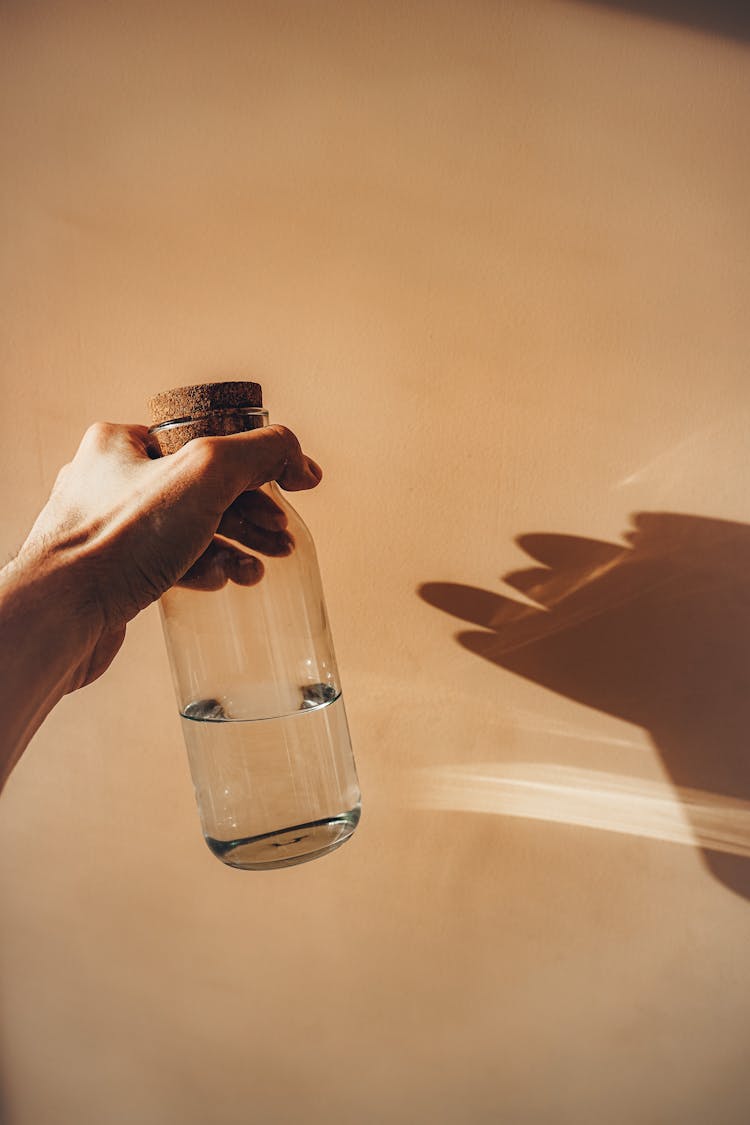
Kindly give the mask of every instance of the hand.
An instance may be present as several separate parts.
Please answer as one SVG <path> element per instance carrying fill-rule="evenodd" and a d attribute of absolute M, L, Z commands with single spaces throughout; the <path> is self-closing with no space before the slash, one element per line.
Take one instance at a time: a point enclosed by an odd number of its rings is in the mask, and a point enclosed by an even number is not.
<path fill-rule="evenodd" d="M 16 566 L 67 574 L 66 592 L 74 614 L 85 635 L 85 651 L 66 691 L 95 680 L 108 666 L 124 640 L 126 623 L 178 581 L 197 588 L 217 589 L 229 579 L 250 586 L 263 575 L 262 562 L 243 548 L 275 556 L 287 554 L 294 548 L 283 509 L 257 488 L 273 479 L 289 491 L 317 486 L 322 474 L 318 466 L 303 454 L 295 436 L 284 427 L 274 426 L 226 437 L 196 439 L 168 457 L 155 457 L 146 427 L 99 423 L 88 429 L 72 462 L 61 470 L 51 495 L 16 560 Z"/>

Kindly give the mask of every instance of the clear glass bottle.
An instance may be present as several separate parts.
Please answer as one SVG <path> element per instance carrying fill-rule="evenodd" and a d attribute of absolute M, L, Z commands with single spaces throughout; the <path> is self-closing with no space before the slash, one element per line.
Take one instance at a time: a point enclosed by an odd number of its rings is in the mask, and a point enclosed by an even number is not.
<path fill-rule="evenodd" d="M 281 558 L 260 556 L 266 572 L 259 583 L 248 587 L 229 582 L 214 591 L 176 585 L 160 599 L 161 616 L 204 835 L 210 850 L 226 864 L 243 869 L 270 869 L 301 863 L 335 850 L 353 834 L 360 816 L 360 793 L 314 545 L 308 529 L 274 482 L 261 489 L 286 512 L 295 550 Z M 197 436 L 234 433 L 268 425 L 260 385 L 248 382 L 207 384 L 170 391 L 151 399 L 152 435 L 165 455 Z"/>

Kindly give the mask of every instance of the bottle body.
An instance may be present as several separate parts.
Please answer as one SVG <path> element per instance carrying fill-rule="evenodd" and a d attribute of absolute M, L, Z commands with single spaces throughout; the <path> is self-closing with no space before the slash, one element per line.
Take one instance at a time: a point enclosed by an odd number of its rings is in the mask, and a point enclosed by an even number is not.
<path fill-rule="evenodd" d="M 286 514 L 295 549 L 285 558 L 263 558 L 264 576 L 255 586 L 242 586 L 229 581 L 219 589 L 197 589 L 177 585 L 164 594 L 159 605 L 204 837 L 213 853 L 230 866 L 246 869 L 269 869 L 297 864 L 335 850 L 351 836 L 360 818 L 360 793 L 314 545 L 306 526 L 273 482 L 262 489 Z"/>

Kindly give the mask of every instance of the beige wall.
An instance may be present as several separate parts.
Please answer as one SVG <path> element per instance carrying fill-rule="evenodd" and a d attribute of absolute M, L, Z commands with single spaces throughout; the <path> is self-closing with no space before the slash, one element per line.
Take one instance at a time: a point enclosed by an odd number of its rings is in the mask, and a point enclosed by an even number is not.
<path fill-rule="evenodd" d="M 750 498 L 747 485 L 750 70 L 746 45 L 717 35 L 561 1 L 87 3 L 5 0 L 1 7 L 2 383 L 17 407 L 2 413 L 3 552 L 12 552 L 90 420 L 143 420 L 149 393 L 209 376 L 259 378 L 275 418 L 294 427 L 327 470 L 324 488 L 298 501 L 319 547 L 365 798 L 363 824 L 345 849 L 315 864 L 258 876 L 222 868 L 202 843 L 155 609 L 141 616 L 107 677 L 59 706 L 17 770 L 0 808 L 0 903 L 3 1083 L 10 1125 L 242 1125 L 253 1123 L 684 1125 L 746 1122 L 750 863 L 747 662 Z M 620 543 L 632 512 L 677 514 L 645 518 L 627 556 L 571 538 Z"/>

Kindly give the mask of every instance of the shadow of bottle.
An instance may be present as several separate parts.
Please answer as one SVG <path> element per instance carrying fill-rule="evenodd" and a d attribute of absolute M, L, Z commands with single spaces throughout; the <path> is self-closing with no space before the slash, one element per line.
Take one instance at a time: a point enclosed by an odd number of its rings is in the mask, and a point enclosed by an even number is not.
<path fill-rule="evenodd" d="M 750 525 L 672 513 L 641 513 L 634 517 L 634 529 L 625 536 L 627 547 L 560 534 L 525 534 L 517 542 L 540 565 L 508 575 L 504 581 L 534 601 L 535 607 L 485 590 L 459 584 L 432 582 L 420 587 L 420 596 L 428 603 L 482 629 L 458 634 L 462 647 L 499 666 L 573 700 L 647 729 L 674 784 L 725 798 L 750 799 L 748 733 L 750 719 Z M 706 848 L 702 852 L 710 873 L 736 892 L 750 898 L 750 859 Z"/>

